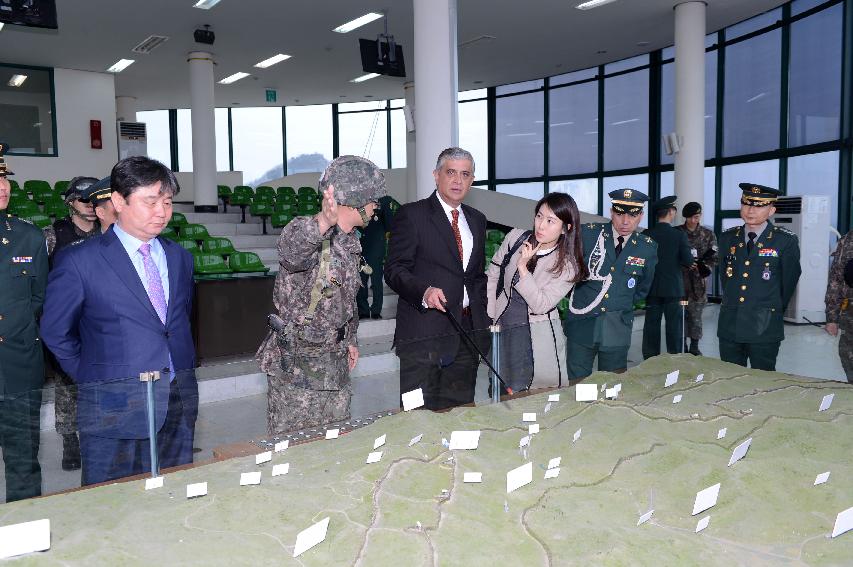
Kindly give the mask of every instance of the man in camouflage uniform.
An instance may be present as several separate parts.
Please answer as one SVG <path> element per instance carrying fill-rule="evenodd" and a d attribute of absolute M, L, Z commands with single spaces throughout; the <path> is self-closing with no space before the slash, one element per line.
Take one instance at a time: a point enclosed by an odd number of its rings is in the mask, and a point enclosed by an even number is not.
<path fill-rule="evenodd" d="M 692 255 L 696 262 L 692 267 L 683 270 L 685 293 L 688 304 L 686 312 L 686 335 L 690 340 L 689 350 L 685 344 L 685 351 L 698 356 L 702 355 L 698 345 L 702 335 L 702 312 L 707 302 L 706 278 L 710 275 L 718 259 L 718 250 L 716 237 L 713 231 L 700 225 L 702 213 L 702 206 L 696 202 L 689 202 L 682 208 L 682 215 L 685 220 L 684 224 L 676 227 L 686 233 Z"/>
<path fill-rule="evenodd" d="M 853 317 L 851 301 L 853 297 L 853 289 L 845 278 L 845 272 L 853 261 L 853 231 L 846 234 L 838 243 L 835 251 L 832 255 L 834 259 L 829 274 L 828 284 L 825 297 L 826 311 L 826 332 L 833 336 L 837 336 L 841 330 L 841 336 L 839 344 L 839 354 L 848 382 L 853 383 Z"/>
<path fill-rule="evenodd" d="M 380 170 L 370 161 L 356 156 L 340 156 L 329 165 L 319 181 L 319 189 L 323 194 L 322 211 L 313 217 L 297 217 L 283 229 L 278 245 L 280 269 L 275 282 L 274 303 L 279 315 L 270 317 L 273 328 L 257 353 L 262 370 L 269 375 L 268 398 L 268 430 L 270 434 L 317 426 L 348 418 L 350 413 L 351 386 L 349 375 L 359 356 L 356 338 L 359 319 L 357 314 L 356 295 L 361 283 L 362 249 L 355 228 L 366 226 L 372 217 L 378 201 L 385 193 L 385 179 Z"/>
<path fill-rule="evenodd" d="M 50 265 L 52 268 L 56 254 L 66 247 L 101 234 L 92 205 L 87 196 L 90 189 L 98 180 L 94 178 L 81 176 L 73 178 L 63 195 L 71 216 L 59 219 L 43 230 L 47 244 Z M 56 431 L 62 436 L 63 444 L 62 469 L 67 471 L 79 469 L 81 465 L 80 451 L 77 430 L 77 390 L 74 383 L 55 361 L 52 355 L 47 355 L 48 364 L 53 368 L 55 379 L 55 413 Z"/>

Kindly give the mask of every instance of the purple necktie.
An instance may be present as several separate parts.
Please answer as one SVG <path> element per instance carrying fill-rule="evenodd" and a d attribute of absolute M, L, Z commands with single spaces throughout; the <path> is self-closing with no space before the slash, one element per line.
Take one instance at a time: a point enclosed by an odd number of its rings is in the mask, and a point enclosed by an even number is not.
<path fill-rule="evenodd" d="M 147 291 L 150 300 L 162 323 L 165 324 L 166 320 L 167 308 L 164 290 L 159 271 L 154 261 L 151 256 L 151 247 L 150 243 L 146 243 L 139 247 L 139 251 L 143 258 L 143 263 L 148 283 L 148 287 Z"/>

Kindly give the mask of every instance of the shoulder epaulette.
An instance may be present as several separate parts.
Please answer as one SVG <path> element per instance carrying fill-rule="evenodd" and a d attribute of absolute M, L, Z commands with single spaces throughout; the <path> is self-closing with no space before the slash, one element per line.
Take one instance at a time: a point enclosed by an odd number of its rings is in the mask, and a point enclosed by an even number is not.
<path fill-rule="evenodd" d="M 653 239 L 651 237 L 647 236 L 645 236 L 645 239 L 647 243 L 652 243 L 653 241 Z"/>
<path fill-rule="evenodd" d="M 735 227 L 731 227 L 723 231 L 723 233 L 728 233 L 736 231 L 741 227 L 739 226 L 733 226 Z"/>
<path fill-rule="evenodd" d="M 21 223 L 22 222 L 35 226 L 30 220 L 18 217 L 18 219 Z"/>
<path fill-rule="evenodd" d="M 774 225 L 774 229 L 785 234 L 796 237 L 797 236 L 795 233 L 784 227 Z"/>

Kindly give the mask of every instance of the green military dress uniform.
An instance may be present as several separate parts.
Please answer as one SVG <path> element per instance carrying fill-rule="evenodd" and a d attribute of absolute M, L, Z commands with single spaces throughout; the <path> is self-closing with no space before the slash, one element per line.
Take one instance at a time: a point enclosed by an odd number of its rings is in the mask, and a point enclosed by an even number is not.
<path fill-rule="evenodd" d="M 370 275 L 363 270 L 361 276 L 362 286 L 357 293 L 357 302 L 359 317 L 364 318 L 369 317 L 380 318 L 383 305 L 383 268 L 386 255 L 386 235 L 390 230 L 392 219 L 400 204 L 387 195 L 379 199 L 378 208 L 374 213 L 374 217 L 367 227 L 361 229 L 361 240 L 362 254 L 366 263 L 370 268 Z M 372 295 L 372 305 L 368 301 L 368 285 L 369 283 Z"/>
<path fill-rule="evenodd" d="M 657 245 L 650 237 L 634 232 L 625 238 L 621 252 L 617 257 L 615 231 L 612 223 L 591 223 L 582 226 L 584 258 L 590 273 L 590 278 L 575 285 L 569 297 L 569 305 L 564 322 L 568 376 L 571 381 L 581 380 L 592 373 L 594 360 L 598 355 L 598 369 L 604 371 L 621 370 L 627 368 L 627 353 L 630 346 L 634 316 L 634 304 L 646 297 L 654 276 L 657 260 Z M 627 189 L 617 192 L 628 197 L 619 201 L 636 203 L 630 210 L 642 211 L 642 204 L 648 198 L 640 192 Z M 621 206 L 614 200 L 614 209 Z"/>
<path fill-rule="evenodd" d="M 748 361 L 752 368 L 774 371 L 780 342 L 784 339 L 783 314 L 794 293 L 801 271 L 798 239 L 793 233 L 768 221 L 763 231 L 749 245 L 746 225 L 730 228 L 723 233 L 719 241 L 719 249 L 722 256 L 721 270 L 722 298 L 717 330 L 721 360 L 746 366 Z M 749 191 L 754 190 L 756 202 L 774 202 L 777 190 L 751 184 L 742 184 L 745 200 Z"/>
<path fill-rule="evenodd" d="M 694 259 L 685 234 L 668 223 L 658 221 L 655 226 L 642 232 L 658 244 L 658 262 L 650 290 L 647 297 L 642 350 L 644 359 L 659 355 L 661 349 L 660 332 L 661 316 L 665 318 L 667 352 L 671 354 L 682 352 L 683 342 L 683 308 L 680 303 L 685 294 L 682 273 L 682 268 L 688 268 L 693 265 Z M 671 196 L 659 200 L 651 206 L 653 211 L 675 207 L 675 197 Z"/>
<path fill-rule="evenodd" d="M 0 211 L 0 288 L 0 386 L 0 438 L 5 466 L 6 502 L 41 495 L 41 469 L 38 461 L 39 443 L 39 417 L 44 379 L 43 353 L 37 323 L 44 301 L 48 270 L 48 256 L 42 231 L 31 224 Z"/>

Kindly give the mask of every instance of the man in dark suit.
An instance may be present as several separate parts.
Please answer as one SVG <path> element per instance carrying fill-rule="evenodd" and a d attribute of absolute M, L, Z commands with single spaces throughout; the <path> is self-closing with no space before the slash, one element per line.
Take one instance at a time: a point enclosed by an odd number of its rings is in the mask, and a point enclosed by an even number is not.
<path fill-rule="evenodd" d="M 386 254 L 386 235 L 390 230 L 395 210 L 399 209 L 399 204 L 392 197 L 385 195 L 379 199 L 378 208 L 374 211 L 373 220 L 365 227 L 361 229 L 361 235 L 362 257 L 371 270 L 369 274 L 362 271 L 361 276 L 362 285 L 357 294 L 357 304 L 359 319 L 381 319 L 381 313 L 383 305 L 383 270 Z M 368 302 L 368 286 L 369 280 L 372 297 L 372 304 Z"/>
<path fill-rule="evenodd" d="M 400 360 L 400 394 L 419 388 L 423 389 L 425 408 L 440 409 L 473 402 L 478 362 L 478 354 L 456 331 L 450 316 L 455 317 L 467 332 L 486 329 L 489 324 L 486 308 L 485 241 L 486 219 L 482 213 L 462 203 L 474 179 L 474 159 L 468 151 L 453 147 L 440 152 L 434 172 L 436 192 L 426 199 L 403 205 L 395 215 L 392 227 L 389 250 L 384 272 L 387 283 L 399 295 L 394 343 Z"/>
<path fill-rule="evenodd" d="M 192 444 L 197 408 L 197 385 L 194 378 L 195 357 L 189 319 L 193 286 L 193 257 L 180 246 L 158 236 L 172 216 L 172 197 L 180 190 L 173 174 L 162 163 L 143 157 L 131 157 L 118 162 L 111 172 L 112 199 L 119 220 L 100 237 L 72 246 L 59 256 L 48 280 L 47 296 L 41 324 L 42 337 L 68 375 L 78 384 L 78 408 L 83 484 L 93 484 L 145 472 L 150 466 L 146 386 L 139 374 L 157 370 L 162 378 L 154 382 L 154 425 L 160 465 L 164 468 L 192 462 Z"/>
<path fill-rule="evenodd" d="M 671 226 L 677 212 L 675 195 L 660 199 L 652 204 L 652 209 L 656 214 L 657 222 L 652 228 L 645 230 L 644 234 L 655 240 L 658 245 L 658 263 L 646 302 L 646 311 L 643 335 L 642 351 L 644 359 L 659 355 L 661 350 L 660 332 L 662 314 L 665 318 L 667 352 L 671 354 L 683 352 L 683 324 L 684 308 L 680 303 L 685 296 L 682 272 L 682 268 L 690 268 L 695 261 L 685 233 Z"/>

